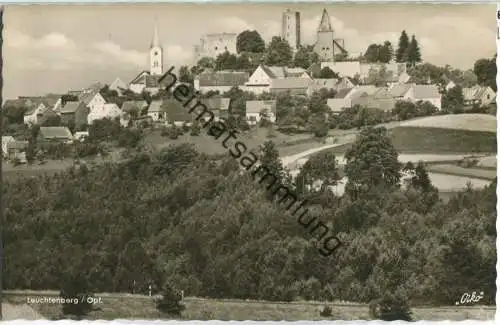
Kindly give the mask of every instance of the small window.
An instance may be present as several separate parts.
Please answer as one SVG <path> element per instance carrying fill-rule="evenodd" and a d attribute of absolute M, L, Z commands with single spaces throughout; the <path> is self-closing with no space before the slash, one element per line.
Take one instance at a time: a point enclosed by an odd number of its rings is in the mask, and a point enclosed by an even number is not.
<path fill-rule="evenodd" d="M 489 101 L 490 98 L 490 94 L 487 94 L 487 98 Z"/>
<path fill-rule="evenodd" d="M 218 50 L 218 47 L 213 48 L 216 50 Z"/>

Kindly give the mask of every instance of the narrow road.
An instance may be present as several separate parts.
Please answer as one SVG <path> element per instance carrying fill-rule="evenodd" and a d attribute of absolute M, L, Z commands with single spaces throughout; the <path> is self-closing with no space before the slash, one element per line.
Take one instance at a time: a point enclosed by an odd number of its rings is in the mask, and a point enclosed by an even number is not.
<path fill-rule="evenodd" d="M 348 134 L 336 137 L 337 143 L 330 144 L 319 147 L 306 150 L 301 152 L 297 154 L 286 156 L 281 157 L 281 159 L 283 166 L 292 169 L 296 168 L 295 163 L 299 160 L 303 158 L 326 149 L 328 149 L 336 147 L 350 143 L 354 141 L 356 134 Z"/>

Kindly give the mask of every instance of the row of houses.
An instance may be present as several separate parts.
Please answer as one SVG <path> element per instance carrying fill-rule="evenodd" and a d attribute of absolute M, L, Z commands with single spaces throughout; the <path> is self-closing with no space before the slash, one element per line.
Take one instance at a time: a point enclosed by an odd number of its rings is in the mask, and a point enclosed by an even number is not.
<path fill-rule="evenodd" d="M 37 145 L 43 145 L 47 143 L 54 143 L 54 142 L 70 144 L 76 141 L 82 141 L 88 134 L 88 132 L 75 132 L 73 135 L 67 127 L 58 126 L 56 127 L 40 127 L 37 137 Z M 21 163 L 26 163 L 26 153 L 29 142 L 25 140 L 16 139 L 14 136 L 2 136 L 2 148 L 3 158 L 7 160 L 13 160 L 18 159 Z"/>
<path fill-rule="evenodd" d="M 395 106 L 396 102 L 402 100 L 404 101 L 417 102 L 421 101 L 430 103 L 437 108 L 441 110 L 441 94 L 437 86 L 433 85 L 401 84 L 397 84 L 390 87 L 376 87 L 372 85 L 366 85 L 343 89 L 337 92 L 335 98 L 329 99 L 327 103 L 333 113 L 340 113 L 343 108 L 348 108 L 357 105 L 379 109 L 383 111 L 391 111 Z"/>
<path fill-rule="evenodd" d="M 424 85 L 420 84 L 408 83 L 410 84 L 394 84 L 388 87 L 377 87 L 370 85 L 356 86 L 339 90 L 334 98 L 328 99 L 327 103 L 332 113 L 338 113 L 344 108 L 348 108 L 357 105 L 379 109 L 383 111 L 390 111 L 394 108 L 397 101 L 407 101 L 415 103 L 420 102 L 428 102 L 434 106 L 440 111 L 442 107 L 442 95 L 437 85 L 429 84 Z M 467 107 L 474 105 L 485 106 L 495 102 L 495 93 L 489 86 L 476 86 L 463 89 L 464 102 L 464 106 Z"/>

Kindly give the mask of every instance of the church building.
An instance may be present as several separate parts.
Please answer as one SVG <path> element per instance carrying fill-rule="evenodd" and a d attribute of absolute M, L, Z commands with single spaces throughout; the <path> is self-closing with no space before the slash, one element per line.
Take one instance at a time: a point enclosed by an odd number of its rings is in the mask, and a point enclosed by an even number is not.
<path fill-rule="evenodd" d="M 330 62 L 334 61 L 337 56 L 346 56 L 347 52 L 344 47 L 344 39 L 334 39 L 334 31 L 331 25 L 330 18 L 326 10 L 327 9 L 323 9 L 321 20 L 317 30 L 317 35 L 316 42 L 314 45 L 314 52 L 318 54 L 322 62 Z"/>
<path fill-rule="evenodd" d="M 129 84 L 129 89 L 135 93 L 141 93 L 144 91 L 154 94 L 159 91 L 159 80 L 163 73 L 163 49 L 161 45 L 160 46 L 158 31 L 157 27 L 155 26 L 153 39 L 150 46 L 149 53 L 149 71 L 145 70 L 135 77 Z"/>

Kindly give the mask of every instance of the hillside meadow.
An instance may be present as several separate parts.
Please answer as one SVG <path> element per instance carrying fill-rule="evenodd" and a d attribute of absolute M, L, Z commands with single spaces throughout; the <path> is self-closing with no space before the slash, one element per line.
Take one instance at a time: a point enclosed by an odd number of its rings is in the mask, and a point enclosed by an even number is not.
<path fill-rule="evenodd" d="M 207 299 L 191 297 L 186 297 L 184 301 L 186 309 L 182 316 L 181 320 L 207 320 L 240 321 L 244 320 L 269 321 L 330 320 L 370 320 L 368 312 L 368 305 L 325 301 L 321 302 L 307 301 L 297 301 L 288 303 L 263 301 L 216 299 Z M 92 311 L 87 318 L 96 320 L 131 319 L 159 319 L 163 317 L 155 307 L 155 297 L 150 297 L 139 295 L 109 295 L 103 294 L 98 296 L 102 297 L 103 303 L 97 306 L 98 310 Z M 494 318 L 495 307 L 475 305 L 477 306 L 449 307 L 414 307 L 412 310 L 415 320 L 449 320 L 458 321 L 470 319 L 481 320 L 490 320 Z M 7 294 L 5 299 L 12 307 L 17 305 L 19 310 L 25 313 L 36 315 L 55 320 L 63 317 L 60 305 L 48 304 L 28 305 L 34 310 L 27 312 L 26 297 L 45 296 L 57 296 L 57 292 L 43 293 L 32 292 L 24 293 L 18 292 L 14 294 Z M 333 310 L 333 317 L 321 317 L 319 313 L 325 305 L 331 306 Z"/>

